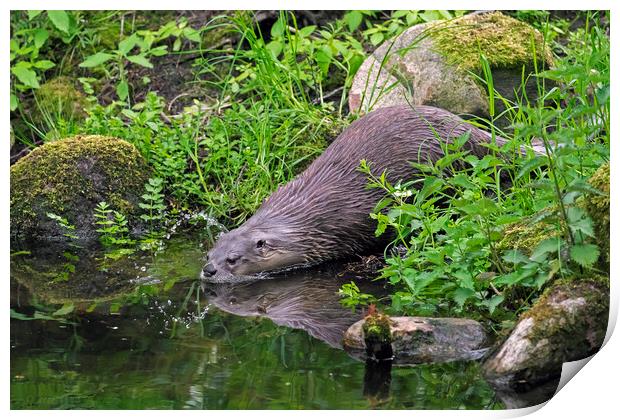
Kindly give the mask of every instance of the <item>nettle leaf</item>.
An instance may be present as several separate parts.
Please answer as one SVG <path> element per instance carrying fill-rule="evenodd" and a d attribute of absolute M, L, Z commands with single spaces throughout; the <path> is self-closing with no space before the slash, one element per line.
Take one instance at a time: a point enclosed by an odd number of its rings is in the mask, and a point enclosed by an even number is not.
<path fill-rule="evenodd" d="M 464 269 L 460 269 L 452 274 L 459 280 L 459 286 L 462 288 L 470 289 L 474 290 L 474 283 L 475 279 L 474 278 L 470 272 Z"/>
<path fill-rule="evenodd" d="M 594 187 L 589 184 L 586 180 L 580 179 L 576 179 L 570 183 L 566 188 L 567 191 L 571 191 L 585 193 L 600 195 L 607 195 L 605 192 L 601 191 Z"/>
<path fill-rule="evenodd" d="M 118 46 L 118 50 L 121 54 L 125 56 L 126 55 L 136 46 L 139 40 L 139 39 L 138 35 L 134 33 L 130 36 L 126 38 L 119 42 Z"/>
<path fill-rule="evenodd" d="M 516 177 L 516 179 L 519 179 L 544 165 L 548 164 L 548 158 L 545 156 L 537 156 L 529 160 L 521 166 L 521 168 Z"/>
<path fill-rule="evenodd" d="M 570 224 L 571 231 L 575 233 L 580 232 L 583 234 L 592 238 L 596 237 L 595 236 L 592 220 L 588 217 L 584 218 Z"/>
<path fill-rule="evenodd" d="M 35 18 L 41 14 L 43 12 L 40 10 L 29 10 L 27 11 L 28 17 L 28 19 L 31 20 Z"/>
<path fill-rule="evenodd" d="M 487 198 L 483 198 L 473 203 L 459 206 L 459 209 L 470 215 L 478 215 L 482 217 L 487 217 L 498 211 L 498 207 L 496 203 L 492 200 Z"/>
<path fill-rule="evenodd" d="M 484 305 L 488 307 L 489 313 L 492 314 L 498 305 L 502 303 L 504 300 L 504 296 L 502 295 L 496 295 L 491 298 L 487 300 L 484 301 Z"/>
<path fill-rule="evenodd" d="M 510 250 L 508 251 L 507 251 L 503 254 L 502 259 L 507 262 L 515 264 L 526 263 L 530 260 L 520 251 L 518 250 Z"/>
<path fill-rule="evenodd" d="M 65 33 L 69 34 L 70 20 L 68 15 L 65 11 L 59 10 L 49 10 L 47 13 L 50 20 L 55 27 L 59 30 Z"/>
<path fill-rule="evenodd" d="M 570 252 L 571 259 L 580 265 L 586 268 L 590 267 L 597 262 L 600 252 L 598 246 L 591 244 L 578 244 L 571 247 Z"/>
<path fill-rule="evenodd" d="M 453 298 L 456 303 L 462 308 L 468 298 L 469 298 L 475 294 L 475 291 L 471 289 L 467 288 L 459 287 L 453 293 Z"/>
<path fill-rule="evenodd" d="M 62 316 L 67 315 L 73 312 L 75 308 L 74 304 L 69 303 L 65 303 L 63 306 L 52 314 L 54 316 Z"/>
<path fill-rule="evenodd" d="M 558 236 L 553 238 L 549 238 L 542 241 L 534 248 L 530 257 L 530 260 L 542 262 L 547 253 L 557 253 L 560 248 L 561 244 L 561 240 Z"/>
<path fill-rule="evenodd" d="M 128 56 L 127 59 L 131 62 L 147 68 L 153 68 L 153 66 L 151 62 L 143 55 L 134 55 L 132 56 Z"/>
<path fill-rule="evenodd" d="M 99 52 L 95 54 L 87 57 L 83 62 L 79 64 L 79 67 L 85 68 L 89 68 L 98 66 L 103 64 L 109 60 L 114 56 L 108 53 Z"/>
<path fill-rule="evenodd" d="M 442 189 L 444 182 L 442 179 L 435 177 L 431 176 L 426 178 L 425 179 L 422 187 L 416 197 L 416 203 L 421 204 L 422 201 L 426 200 L 426 198 Z"/>
<path fill-rule="evenodd" d="M 572 207 L 567 210 L 567 217 L 569 222 L 569 226 L 572 232 L 576 233 L 580 232 L 585 235 L 591 237 L 595 236 L 594 230 L 593 223 L 591 219 L 584 210 L 578 207 Z"/>
<path fill-rule="evenodd" d="M 19 101 L 16 95 L 15 94 L 11 94 L 10 97 L 10 111 L 15 111 L 19 105 Z"/>
<path fill-rule="evenodd" d="M 466 190 L 473 190 L 477 187 L 476 186 L 475 184 L 471 182 L 467 176 L 463 174 L 457 174 L 449 180 L 450 184 L 454 185 L 459 186 Z"/>
<path fill-rule="evenodd" d="M 33 40 L 34 38 L 34 44 L 37 49 L 40 49 L 45 43 L 49 37 L 49 34 L 47 30 L 40 28 L 40 29 L 35 30 Z"/>
<path fill-rule="evenodd" d="M 578 207 L 570 207 L 567 211 L 567 217 L 569 222 L 574 222 L 584 217 L 586 213 L 585 212 L 584 210 Z"/>
<path fill-rule="evenodd" d="M 11 68 L 11 72 L 15 75 L 20 82 L 29 87 L 37 89 L 40 87 L 36 73 L 25 66 L 17 65 Z"/>

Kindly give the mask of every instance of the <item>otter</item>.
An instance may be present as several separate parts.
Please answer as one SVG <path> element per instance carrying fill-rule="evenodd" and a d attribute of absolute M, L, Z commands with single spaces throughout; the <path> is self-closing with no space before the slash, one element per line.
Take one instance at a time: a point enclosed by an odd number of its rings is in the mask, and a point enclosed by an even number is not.
<path fill-rule="evenodd" d="M 462 149 L 479 157 L 489 154 L 486 145 L 492 141 L 489 133 L 475 127 L 448 111 L 430 106 L 395 106 L 378 109 L 365 115 L 346 128 L 307 169 L 285 185 L 279 187 L 243 225 L 219 237 L 209 254 L 200 278 L 212 282 L 234 282 L 247 280 L 268 272 L 310 265 L 360 254 L 387 245 L 389 239 L 375 236 L 375 222 L 368 216 L 385 194 L 383 190 L 367 188 L 367 176 L 359 170 L 360 160 L 366 160 L 375 174 L 384 172 L 391 183 L 423 176 L 409 162 L 432 163 L 444 156 L 445 145 L 462 136 L 468 136 Z M 496 136 L 495 141 L 500 146 L 506 143 L 506 139 Z"/>

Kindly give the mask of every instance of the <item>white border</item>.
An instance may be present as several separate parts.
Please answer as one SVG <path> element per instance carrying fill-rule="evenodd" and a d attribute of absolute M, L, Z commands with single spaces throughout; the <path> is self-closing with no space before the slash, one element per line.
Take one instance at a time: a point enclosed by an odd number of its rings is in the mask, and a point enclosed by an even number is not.
<path fill-rule="evenodd" d="M 618 8 L 613 1 L 591 0 L 585 3 L 572 0 L 558 1 L 529 0 L 515 1 L 482 0 L 476 1 L 458 1 L 436 0 L 431 3 L 419 1 L 366 0 L 330 1 L 321 0 L 309 1 L 250 1 L 230 0 L 225 2 L 177 0 L 173 2 L 124 0 L 92 1 L 88 2 L 72 0 L 43 2 L 27 0 L 19 1 L 10 0 L 1 6 L 3 58 L 4 64 L 0 72 L 4 88 L 1 101 L 5 110 L 2 122 L 4 160 L 8 163 L 3 172 L 2 189 L 2 259 L 5 276 L 5 303 L 9 299 L 9 175 L 8 166 L 9 144 L 7 137 L 9 122 L 8 106 L 10 81 L 8 60 L 9 40 L 9 9 L 106 9 L 110 10 L 143 9 L 173 9 L 186 10 L 217 9 L 307 9 L 319 10 L 382 9 L 422 9 L 431 5 L 433 9 L 507 10 L 516 9 L 576 10 L 583 9 L 611 9 L 612 27 L 616 30 Z M 186 412 L 173 414 L 202 419 L 206 416 L 216 415 L 218 419 L 236 418 L 241 415 L 270 419 L 287 417 L 312 418 L 318 415 L 361 419 L 388 416 L 393 419 L 404 418 L 428 419 L 443 418 L 512 418 L 533 412 L 531 419 L 552 419 L 612 418 L 618 410 L 616 405 L 619 400 L 617 394 L 620 348 L 620 342 L 616 335 L 611 337 L 617 319 L 618 307 L 617 272 L 620 267 L 613 256 L 617 256 L 617 243 L 611 246 L 612 257 L 611 266 L 612 278 L 610 322 L 605 346 L 599 353 L 542 408 L 501 411 L 390 411 L 386 412 L 368 411 L 296 411 L 258 411 L 250 413 L 236 411 L 200 412 Z M 111 416 L 166 417 L 171 413 L 164 411 L 149 411 L 129 412 L 100 411 L 85 413 L 61 411 L 32 412 L 24 411 L 10 411 L 9 416 L 17 418 L 45 417 L 63 419 L 69 416 L 85 416 L 107 419 Z M 9 378 L 9 318 L 6 314 L 2 324 L 5 339 L 4 356 L 3 407 L 8 412 L 10 407 Z M 615 79 L 611 84 L 612 116 L 618 108 L 618 90 Z M 616 238 L 620 233 L 616 224 L 612 222 L 610 238 Z M 617 71 L 617 55 L 612 50 L 612 75 Z M 612 199 L 611 219 L 615 221 L 618 211 L 617 206 Z M 617 170 L 613 164 L 611 170 L 612 185 L 616 186 Z M 616 124 L 614 120 L 611 144 L 617 143 Z M 612 46 L 617 44 L 612 30 Z"/>

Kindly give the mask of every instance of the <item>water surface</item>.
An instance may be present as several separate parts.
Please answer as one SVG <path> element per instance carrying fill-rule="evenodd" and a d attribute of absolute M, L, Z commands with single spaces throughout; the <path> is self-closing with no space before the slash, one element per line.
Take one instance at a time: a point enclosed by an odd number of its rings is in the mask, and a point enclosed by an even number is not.
<path fill-rule="evenodd" d="M 92 280 L 90 287 L 49 287 L 43 297 L 37 295 L 33 279 L 55 270 L 64 263 L 62 257 L 20 256 L 13 258 L 11 274 L 11 305 L 15 313 L 32 318 L 46 318 L 62 304 L 75 301 L 75 312 L 64 321 L 44 319 L 24 320 L 11 318 L 11 409 L 363 409 L 505 409 L 505 396 L 497 393 L 480 375 L 479 362 L 472 361 L 388 368 L 352 358 L 341 349 L 342 333 L 362 315 L 342 307 L 337 292 L 340 285 L 354 279 L 363 292 L 380 294 L 383 287 L 339 264 L 298 273 L 287 273 L 252 284 L 229 285 L 206 285 L 196 280 L 205 250 L 205 238 L 196 236 L 171 239 L 165 251 L 131 256 L 117 261 L 107 261 L 96 253 L 81 257 L 70 283 L 78 278 Z"/>

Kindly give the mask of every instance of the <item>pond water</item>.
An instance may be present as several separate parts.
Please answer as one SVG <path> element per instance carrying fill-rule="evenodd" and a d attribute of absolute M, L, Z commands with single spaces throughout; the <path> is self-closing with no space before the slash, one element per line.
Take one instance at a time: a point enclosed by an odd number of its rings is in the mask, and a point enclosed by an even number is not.
<path fill-rule="evenodd" d="M 81 255 L 67 282 L 57 281 L 50 287 L 38 287 L 66 265 L 66 258 L 50 252 L 13 256 L 11 270 L 11 409 L 405 409 L 499 409 L 537 404 L 550 396 L 521 397 L 496 392 L 480 375 L 479 362 L 471 361 L 392 367 L 354 359 L 341 349 L 342 333 L 362 315 L 339 305 L 338 287 L 354 279 L 363 292 L 381 294 L 381 286 L 339 264 L 299 273 L 286 273 L 251 284 L 229 285 L 209 285 L 196 281 L 208 239 L 198 235 L 171 239 L 165 251 L 136 255 L 113 261 L 102 259 L 100 254 Z M 67 317 L 52 313 L 62 306 L 75 311 Z M 79 279 L 90 286 L 70 286 Z"/>

